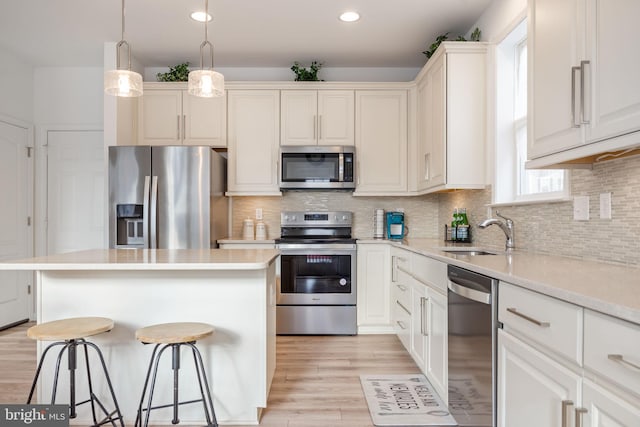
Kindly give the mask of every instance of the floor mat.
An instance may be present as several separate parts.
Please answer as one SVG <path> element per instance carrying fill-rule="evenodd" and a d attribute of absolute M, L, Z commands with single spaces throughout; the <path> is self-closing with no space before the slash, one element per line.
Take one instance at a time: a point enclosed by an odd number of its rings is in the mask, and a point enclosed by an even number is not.
<path fill-rule="evenodd" d="M 360 380 L 374 425 L 382 427 L 403 426 L 456 426 L 457 424 L 442 401 L 424 375 L 417 374 L 409 375 L 361 375 Z"/>

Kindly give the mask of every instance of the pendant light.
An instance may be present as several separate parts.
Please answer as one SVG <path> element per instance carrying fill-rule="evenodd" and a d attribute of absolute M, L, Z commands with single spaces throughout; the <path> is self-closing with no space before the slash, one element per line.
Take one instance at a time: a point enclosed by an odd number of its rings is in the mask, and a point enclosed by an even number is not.
<path fill-rule="evenodd" d="M 143 95 L 143 85 L 142 76 L 138 73 L 131 70 L 131 49 L 129 44 L 124 40 L 125 22 L 125 0 L 122 0 L 121 19 L 121 41 L 116 45 L 117 55 L 117 59 L 116 70 L 106 71 L 104 79 L 104 89 L 107 94 L 123 97 L 137 97 Z M 127 69 L 120 69 L 120 50 L 125 44 L 127 49 L 128 59 Z"/>
<path fill-rule="evenodd" d="M 188 93 L 195 96 L 208 98 L 213 97 L 219 97 L 224 96 L 224 75 L 213 70 L 213 46 L 208 40 L 207 24 L 208 20 L 206 17 L 204 21 L 205 35 L 205 39 L 200 46 L 200 70 L 191 71 L 188 76 Z M 203 50 L 207 45 L 209 48 L 211 59 L 211 65 L 209 69 L 204 69 L 203 64 L 203 59 L 204 55 Z M 208 13 L 208 0 L 205 0 L 205 13 Z"/>

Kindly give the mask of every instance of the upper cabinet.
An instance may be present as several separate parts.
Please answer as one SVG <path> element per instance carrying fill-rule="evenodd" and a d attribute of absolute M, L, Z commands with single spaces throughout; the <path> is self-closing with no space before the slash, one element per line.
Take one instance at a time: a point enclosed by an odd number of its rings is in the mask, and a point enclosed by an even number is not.
<path fill-rule="evenodd" d="M 633 0 L 529 0 L 529 35 L 528 39 L 529 83 L 529 135 L 528 157 L 532 160 L 527 167 L 546 167 L 573 161 L 591 163 L 594 159 L 587 157 L 640 145 L 640 80 L 634 77 L 634 70 L 640 69 L 640 51 L 636 42 L 635 25 L 640 12 L 640 2 Z"/>
<path fill-rule="evenodd" d="M 413 160 L 417 162 L 417 191 L 423 193 L 452 189 L 473 189 L 484 188 L 485 184 L 486 98 L 486 57 L 487 47 L 486 43 L 468 42 L 443 42 L 416 78 L 417 90 L 417 159 Z"/>
<path fill-rule="evenodd" d="M 281 145 L 354 145 L 354 90 L 281 90 Z"/>
<path fill-rule="evenodd" d="M 356 90 L 356 175 L 357 179 L 355 195 L 384 195 L 407 194 L 407 90 Z"/>
<path fill-rule="evenodd" d="M 138 105 L 138 143 L 145 145 L 207 145 L 217 147 L 226 147 L 226 97 L 210 98 L 203 98 L 190 95 L 186 89 L 186 84 L 145 84 L 144 94 Z"/>
<path fill-rule="evenodd" d="M 228 90 L 229 127 L 228 132 L 228 190 L 227 195 L 281 195 L 278 183 L 278 167 L 280 108 L 279 90 Z"/>

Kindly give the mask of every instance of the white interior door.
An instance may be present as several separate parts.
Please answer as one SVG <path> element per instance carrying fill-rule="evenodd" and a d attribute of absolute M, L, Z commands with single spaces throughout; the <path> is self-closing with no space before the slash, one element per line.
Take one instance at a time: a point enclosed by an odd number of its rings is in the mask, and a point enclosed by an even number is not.
<path fill-rule="evenodd" d="M 47 253 L 52 254 L 87 249 L 106 248 L 104 227 L 106 223 L 105 193 L 105 155 L 102 131 L 48 131 L 47 136 Z"/>
<path fill-rule="evenodd" d="M 2 200 L 2 209 L 0 209 L 0 260 L 6 260 L 32 257 L 33 241 L 31 222 L 31 216 L 33 193 L 33 181 L 31 175 L 31 166 L 32 160 L 28 157 L 27 150 L 29 135 L 28 129 L 0 121 L 0 200 Z M 29 289 L 34 275 L 28 272 L 0 271 L 0 328 L 12 324 L 29 319 Z"/>

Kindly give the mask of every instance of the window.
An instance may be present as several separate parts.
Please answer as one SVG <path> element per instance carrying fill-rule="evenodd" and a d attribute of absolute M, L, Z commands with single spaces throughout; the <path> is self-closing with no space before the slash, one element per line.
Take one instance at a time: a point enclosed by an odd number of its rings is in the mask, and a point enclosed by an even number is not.
<path fill-rule="evenodd" d="M 568 172 L 561 170 L 525 170 L 527 155 L 527 54 L 526 21 L 522 21 L 497 47 L 496 52 L 497 95 L 496 106 L 496 155 L 495 182 L 493 194 L 495 204 L 504 203 L 559 199 L 566 197 L 568 193 L 565 188 L 568 181 Z"/>

